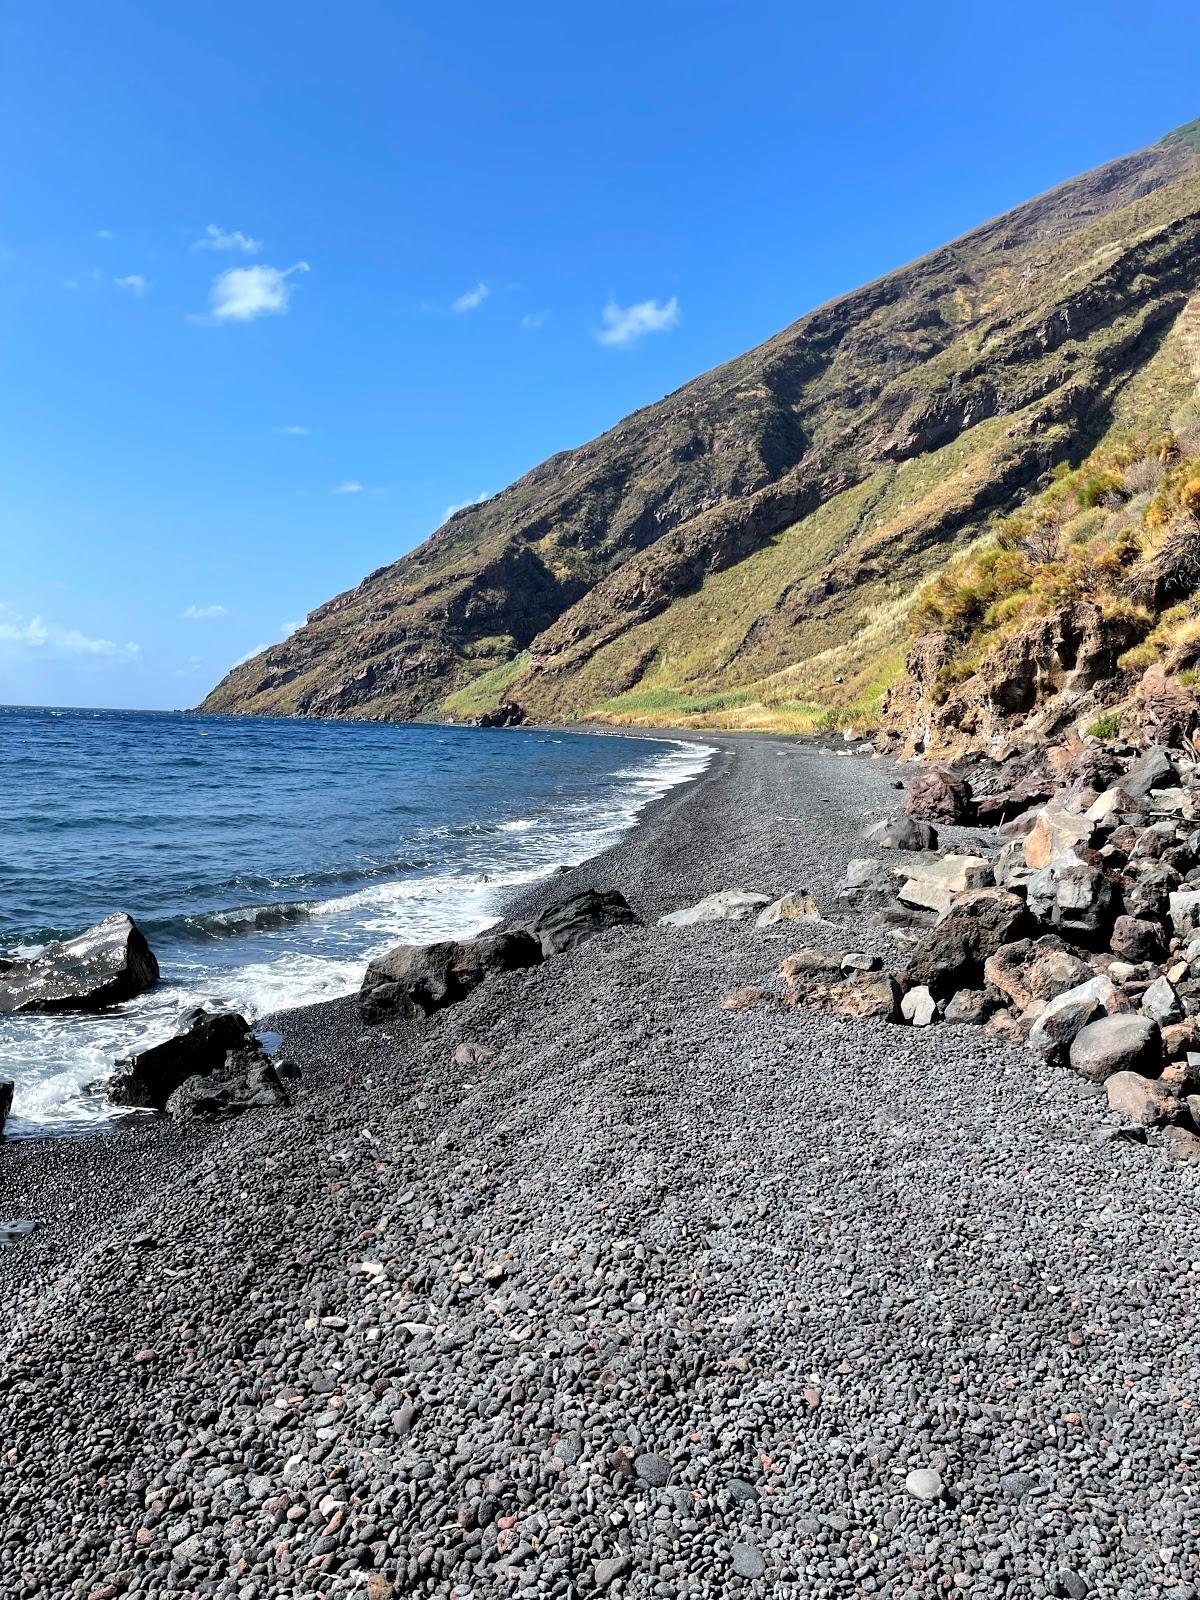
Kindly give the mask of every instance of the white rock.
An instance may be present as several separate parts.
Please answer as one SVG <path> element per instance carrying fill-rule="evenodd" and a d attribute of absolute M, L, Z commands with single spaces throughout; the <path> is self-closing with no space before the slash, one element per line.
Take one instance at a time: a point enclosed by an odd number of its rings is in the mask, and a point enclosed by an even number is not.
<path fill-rule="evenodd" d="M 758 912 L 770 903 L 770 896 L 740 889 L 729 889 L 709 895 L 695 905 L 664 916 L 659 919 L 660 925 L 677 927 L 708 923 L 742 920 Z"/>
<path fill-rule="evenodd" d="M 906 1021 L 916 1027 L 925 1027 L 930 1025 L 937 1019 L 937 1003 L 926 985 L 911 988 L 901 999 L 901 1012 Z"/>

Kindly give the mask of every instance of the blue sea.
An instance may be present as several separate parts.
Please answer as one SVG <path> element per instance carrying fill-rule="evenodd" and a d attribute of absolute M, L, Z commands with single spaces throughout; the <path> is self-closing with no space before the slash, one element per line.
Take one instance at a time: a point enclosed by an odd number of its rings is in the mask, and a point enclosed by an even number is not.
<path fill-rule="evenodd" d="M 649 802 L 702 769 L 711 752 L 670 738 L 121 712 L 0 707 L 0 953 L 25 956 L 120 909 L 135 917 L 159 958 L 164 977 L 155 991 L 100 1015 L 0 1017 L 0 1075 L 16 1083 L 9 1138 L 89 1131 L 112 1121 L 102 1090 L 117 1057 L 170 1034 L 184 1010 L 199 1003 L 235 1007 L 252 1017 L 353 992 L 370 957 L 396 944 L 477 933 L 497 919 L 503 893 L 584 860 L 614 842 Z"/>

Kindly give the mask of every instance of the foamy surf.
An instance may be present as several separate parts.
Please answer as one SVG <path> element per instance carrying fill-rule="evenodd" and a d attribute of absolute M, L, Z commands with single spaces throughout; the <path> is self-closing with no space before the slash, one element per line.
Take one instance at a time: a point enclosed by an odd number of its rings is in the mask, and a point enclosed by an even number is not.
<path fill-rule="evenodd" d="M 510 815 L 495 814 L 495 796 L 483 795 L 493 814 L 447 822 L 393 798 L 393 811 L 406 813 L 403 849 L 362 853 L 356 871 L 335 863 L 268 873 L 250 859 L 242 881 L 256 885 L 257 897 L 243 905 L 212 905 L 144 919 L 162 963 L 162 982 L 153 992 L 98 1017 L 22 1017 L 5 1019 L 0 1045 L 0 1074 L 17 1082 L 9 1137 L 80 1133 L 110 1125 L 119 1113 L 107 1105 L 103 1089 L 117 1059 L 173 1033 L 182 1015 L 195 1005 L 234 1007 L 252 1019 L 342 996 L 358 989 L 367 960 L 400 943 L 473 936 L 496 922 L 506 896 L 566 866 L 576 866 L 616 842 L 648 804 L 705 769 L 713 748 L 679 741 L 628 739 L 643 754 L 627 760 L 624 735 L 555 737 L 537 741 L 547 759 L 568 764 L 530 795 L 513 794 Z M 469 756 L 520 755 L 530 750 L 505 735 L 486 747 L 446 738 L 439 732 L 438 743 Z M 581 772 L 569 753 L 587 748 L 589 770 Z M 435 730 L 404 730 L 403 738 L 429 738 Z M 226 724 L 198 731 L 227 739 Z M 404 869 L 387 875 L 388 855 Z M 274 882 L 281 888 L 277 899 L 261 886 Z"/>

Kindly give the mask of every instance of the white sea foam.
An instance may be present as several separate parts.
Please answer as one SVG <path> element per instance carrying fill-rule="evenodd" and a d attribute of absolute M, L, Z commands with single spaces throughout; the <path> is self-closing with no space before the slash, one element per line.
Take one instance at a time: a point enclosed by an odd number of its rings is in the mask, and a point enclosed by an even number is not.
<path fill-rule="evenodd" d="M 0 1076 L 14 1076 L 18 1086 L 8 1130 L 11 1136 L 84 1131 L 111 1123 L 116 1114 L 102 1093 L 115 1060 L 172 1034 L 184 1012 L 198 1005 L 235 1008 L 252 1019 L 349 994 L 359 987 L 366 961 L 397 944 L 475 935 L 496 922 L 506 894 L 544 878 L 560 865 L 577 865 L 616 842 L 651 802 L 704 770 L 714 752 L 710 746 L 664 740 L 654 755 L 613 775 L 619 787 L 601 799 L 567 795 L 543 818 L 520 817 L 471 834 L 470 860 L 461 870 L 373 882 L 324 899 L 307 900 L 296 914 L 258 918 L 259 906 L 218 913 L 234 932 L 232 937 L 175 946 L 164 962 L 162 982 L 154 991 L 100 1016 L 25 1016 L 6 1019 L 0 1046 Z M 514 839 L 492 860 L 487 843 L 488 833 Z"/>

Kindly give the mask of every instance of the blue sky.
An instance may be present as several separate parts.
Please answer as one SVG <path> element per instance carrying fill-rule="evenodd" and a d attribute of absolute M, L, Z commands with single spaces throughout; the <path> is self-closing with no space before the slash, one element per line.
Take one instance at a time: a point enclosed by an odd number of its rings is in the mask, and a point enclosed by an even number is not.
<path fill-rule="evenodd" d="M 0 393 L 0 701 L 170 707 L 194 703 L 237 658 L 279 637 L 312 607 L 422 540 L 453 506 L 497 490 L 554 450 L 579 442 L 826 301 L 1078 172 L 1148 143 L 1200 113 L 1193 7 L 1095 3 L 847 5 L 626 3 L 417 5 L 375 0 L 207 0 L 203 7 L 117 0 L 9 0 L 0 14 L 0 322 L 4 378 Z"/>

